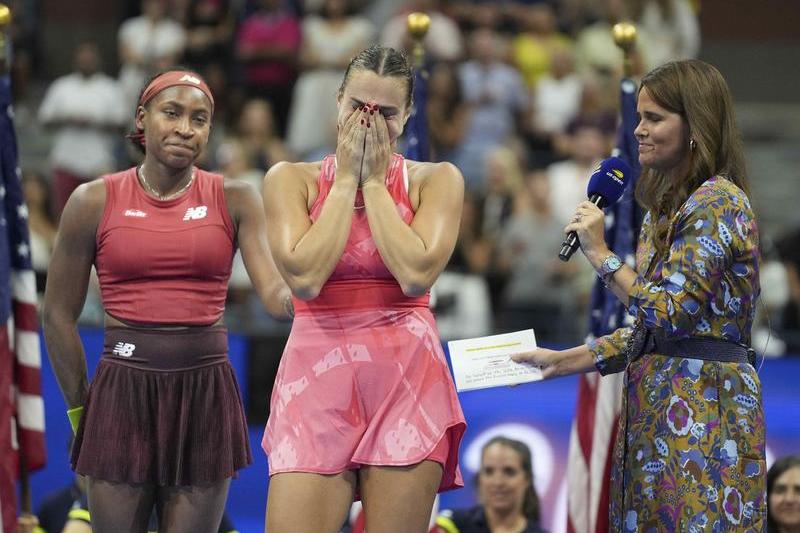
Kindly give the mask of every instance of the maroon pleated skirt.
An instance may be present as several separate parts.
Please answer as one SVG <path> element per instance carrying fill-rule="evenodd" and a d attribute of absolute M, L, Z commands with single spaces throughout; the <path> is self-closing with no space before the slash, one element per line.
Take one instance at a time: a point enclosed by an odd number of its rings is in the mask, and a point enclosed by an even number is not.
<path fill-rule="evenodd" d="M 147 330 L 111 327 L 106 329 L 103 355 L 91 384 L 84 412 L 72 450 L 71 464 L 76 473 L 113 482 L 167 486 L 206 485 L 234 476 L 236 471 L 252 463 L 247 426 L 236 378 L 227 356 L 227 330 L 222 326 L 177 331 Z"/>

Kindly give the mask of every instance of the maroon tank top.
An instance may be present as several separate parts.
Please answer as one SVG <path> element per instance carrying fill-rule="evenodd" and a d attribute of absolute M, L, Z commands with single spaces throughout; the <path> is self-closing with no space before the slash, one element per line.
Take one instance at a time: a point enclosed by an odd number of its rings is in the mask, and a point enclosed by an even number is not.
<path fill-rule="evenodd" d="M 195 180 L 186 192 L 175 198 L 163 201 L 147 196 L 137 179 L 136 168 L 103 177 L 106 187 L 106 203 L 103 216 L 96 233 L 96 251 L 95 264 L 100 284 L 103 305 L 107 313 L 120 320 L 149 324 L 206 325 L 215 323 L 223 313 L 235 246 L 235 231 L 225 201 L 222 176 L 195 168 Z"/>

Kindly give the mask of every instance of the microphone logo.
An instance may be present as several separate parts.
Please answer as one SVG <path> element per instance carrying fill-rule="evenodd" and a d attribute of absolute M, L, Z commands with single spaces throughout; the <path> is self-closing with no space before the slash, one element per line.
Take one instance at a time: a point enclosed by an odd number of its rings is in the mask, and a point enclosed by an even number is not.
<path fill-rule="evenodd" d="M 619 184 L 619 185 L 624 186 L 624 174 L 621 170 L 617 169 L 612 169 L 606 173 L 607 176 Z"/>

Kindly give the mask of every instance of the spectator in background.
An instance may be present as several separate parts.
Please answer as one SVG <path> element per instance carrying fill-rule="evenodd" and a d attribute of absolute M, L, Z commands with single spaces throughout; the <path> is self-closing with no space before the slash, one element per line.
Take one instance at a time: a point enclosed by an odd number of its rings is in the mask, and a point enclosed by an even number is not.
<path fill-rule="evenodd" d="M 503 229 L 513 210 L 514 199 L 518 194 L 522 184 L 522 173 L 517 154 L 510 148 L 502 146 L 494 149 L 486 156 L 485 163 L 486 190 L 481 202 L 481 233 L 492 245 L 489 263 L 485 275 L 488 284 L 493 309 L 498 309 L 501 296 L 507 281 L 507 273 L 498 265 L 497 244 Z"/>
<path fill-rule="evenodd" d="M 121 66 L 119 79 L 127 100 L 120 108 L 126 109 L 135 105 L 139 91 L 145 81 L 155 73 L 176 64 L 183 55 L 186 44 L 186 32 L 182 26 L 168 16 L 166 0 L 141 0 L 142 15 L 126 20 L 121 26 L 118 33 L 118 42 Z"/>
<path fill-rule="evenodd" d="M 800 455 L 789 455 L 776 460 L 767 473 L 767 497 L 768 501 L 767 510 L 767 533 L 796 533 L 800 531 Z"/>
<path fill-rule="evenodd" d="M 297 74 L 297 67 L 301 41 L 301 31 L 300 22 L 294 14 L 284 7 L 282 0 L 258 0 L 257 9 L 242 22 L 236 37 L 236 60 L 244 64 L 244 81 L 249 96 L 263 98 L 269 101 L 275 114 L 277 133 L 283 137 L 286 131 L 287 119 L 292 97 L 292 91 Z"/>
<path fill-rule="evenodd" d="M 455 151 L 464 139 L 471 111 L 470 106 L 465 102 L 456 67 L 453 63 L 442 62 L 435 65 L 430 72 L 427 107 L 428 130 L 433 160 L 438 161 L 453 161 L 455 157 Z"/>
<path fill-rule="evenodd" d="M 37 292 L 42 295 L 45 287 L 47 271 L 56 233 L 56 227 L 49 213 L 48 199 L 49 193 L 49 185 L 40 174 L 24 173 L 22 181 L 22 188 L 28 211 L 28 224 L 30 232 L 30 242 L 32 265 L 36 276 Z"/>
<path fill-rule="evenodd" d="M 627 9 L 629 17 L 636 23 L 637 27 L 647 33 L 648 39 L 649 64 L 654 67 L 672 60 L 697 58 L 700 50 L 700 29 L 696 14 L 689 0 L 628 0 Z"/>
<path fill-rule="evenodd" d="M 563 225 L 556 220 L 551 200 L 548 175 L 543 171 L 534 171 L 525 176 L 525 187 L 516 198 L 514 213 L 503 228 L 497 252 L 500 269 L 507 273 L 508 281 L 503 294 L 500 316 L 500 328 L 509 331 L 533 327 L 537 337 L 537 342 L 565 342 L 571 334 L 577 333 L 567 328 L 575 326 L 574 321 L 566 318 L 579 312 L 576 307 L 578 285 L 574 282 L 581 271 L 577 262 L 561 262 L 556 255 L 563 237 Z"/>
<path fill-rule="evenodd" d="M 485 163 L 485 172 L 487 187 L 483 200 L 482 227 L 483 233 L 493 240 L 498 237 L 506 221 L 512 213 L 514 200 L 522 186 L 522 172 L 518 157 L 515 151 L 508 147 L 503 146 L 494 149 L 487 155 Z"/>
<path fill-rule="evenodd" d="M 590 123 L 594 125 L 605 135 L 608 146 L 612 146 L 615 140 L 618 117 L 617 100 L 620 80 L 591 74 L 581 75 L 580 107 L 577 115 L 568 122 L 564 132 L 554 134 L 552 138 L 553 151 L 558 158 L 571 157 L 573 148 L 573 135 L 576 129 L 585 124 Z"/>
<path fill-rule="evenodd" d="M 465 192 L 458 237 L 455 248 L 448 263 L 447 270 L 457 272 L 485 275 L 488 268 L 492 248 L 491 243 L 482 233 L 482 220 L 481 205 L 478 197 L 475 193 Z"/>
<path fill-rule="evenodd" d="M 623 54 L 614 42 L 611 29 L 614 24 L 628 18 L 625 0 L 603 0 L 598 3 L 601 12 L 600 19 L 588 26 L 582 28 L 578 33 L 576 39 L 576 58 L 578 71 L 583 74 L 592 74 L 612 78 L 622 74 Z M 646 29 L 639 26 L 637 35 L 636 46 L 631 56 L 634 63 L 635 71 L 639 73 L 646 72 L 652 64 L 650 52 L 650 36 Z"/>
<path fill-rule="evenodd" d="M 568 48 L 558 48 L 553 51 L 550 71 L 540 77 L 532 94 L 531 117 L 526 140 L 537 165 L 545 166 L 553 162 L 555 137 L 564 134 L 567 126 L 578 116 L 581 106 L 584 84 L 582 79 L 574 70 L 574 63 L 572 50 Z"/>
<path fill-rule="evenodd" d="M 331 152 L 336 143 L 336 131 L 337 111 L 334 96 L 339 86 L 346 66 L 355 54 L 369 45 L 375 33 L 373 26 L 366 18 L 354 14 L 352 7 L 353 0 L 326 0 L 320 14 L 307 16 L 303 22 L 303 41 L 300 54 L 301 74 L 295 86 L 287 133 L 287 143 L 291 150 L 302 158 Z"/>
<path fill-rule="evenodd" d="M 403 8 L 401 12 L 389 20 L 383 30 L 381 37 L 381 43 L 385 46 L 400 50 L 411 51 L 411 39 L 407 29 L 407 14 L 413 12 L 424 12 L 430 16 L 430 28 L 423 41 L 426 51 L 427 57 L 434 62 L 443 61 L 457 61 L 463 58 L 464 52 L 463 41 L 459 27 L 451 18 L 441 11 L 439 0 L 409 0 L 403 4 Z"/>
<path fill-rule="evenodd" d="M 487 29 L 493 31 L 503 31 L 504 18 L 508 11 L 506 3 L 493 0 L 451 0 L 448 4 L 448 11 L 455 19 L 464 33 L 471 33 L 479 29 Z"/>
<path fill-rule="evenodd" d="M 472 34 L 471 45 L 471 59 L 460 65 L 459 74 L 465 99 L 473 108 L 469 121 L 465 138 L 459 149 L 455 163 L 463 171 L 467 188 L 480 189 L 487 185 L 483 173 L 486 155 L 498 146 L 504 143 L 518 131 L 517 120 L 521 120 L 526 111 L 529 98 L 519 73 L 512 67 L 502 62 L 499 56 L 499 46 L 497 33 L 489 29 L 480 29 Z"/>
<path fill-rule="evenodd" d="M 510 58 L 512 63 L 518 68 L 528 89 L 534 89 L 541 78 L 551 72 L 553 54 L 560 50 L 569 50 L 572 46 L 571 39 L 557 31 L 555 13 L 553 7 L 546 3 L 538 3 L 530 5 L 521 5 L 513 11 L 517 15 L 520 31 L 512 41 Z"/>
<path fill-rule="evenodd" d="M 789 289 L 789 300 L 783 310 L 781 321 L 782 337 L 786 344 L 787 352 L 800 353 L 800 228 L 797 228 L 777 241 L 777 251 L 784 266 Z"/>
<path fill-rule="evenodd" d="M 569 136 L 569 159 L 551 164 L 547 169 L 551 193 L 551 203 L 553 207 L 555 220 L 562 227 L 567 224 L 574 213 L 575 206 L 587 199 L 587 185 L 592 172 L 597 165 L 609 152 L 609 145 L 603 132 L 597 124 L 592 122 L 578 122 Z"/>
<path fill-rule="evenodd" d="M 124 112 L 126 108 L 117 83 L 100 70 L 100 55 L 96 43 L 86 42 L 77 46 L 74 56 L 74 72 L 55 80 L 48 89 L 39 109 L 38 118 L 42 124 L 53 129 L 55 133 L 50 154 L 50 163 L 52 167 L 52 213 L 57 220 L 69 196 L 77 186 L 102 174 L 115 170 L 117 166 L 114 154 L 118 136 L 128 118 Z"/>
<path fill-rule="evenodd" d="M 186 17 L 186 46 L 184 54 L 184 61 L 191 67 L 198 70 L 203 70 L 210 64 L 218 66 L 224 66 L 230 62 L 231 49 L 230 44 L 233 36 L 235 21 L 229 0 L 189 0 Z"/>
<path fill-rule="evenodd" d="M 539 524 L 541 513 L 539 499 L 534 486 L 532 454 L 527 445 L 522 442 L 501 436 L 490 439 L 482 448 L 480 469 L 476 481 L 479 504 L 469 509 L 444 510 L 437 519 L 438 533 L 497 533 L 504 532 L 527 533 L 545 533 Z"/>
<path fill-rule="evenodd" d="M 273 108 L 268 101 L 257 98 L 246 101 L 241 111 L 234 131 L 222 142 L 217 150 L 217 158 L 224 158 L 228 143 L 232 142 L 238 144 L 239 148 L 244 151 L 244 157 L 248 168 L 260 170 L 262 176 L 271 166 L 280 161 L 293 159 L 276 130 L 273 112 Z M 260 190 L 260 182 L 257 188 Z"/>

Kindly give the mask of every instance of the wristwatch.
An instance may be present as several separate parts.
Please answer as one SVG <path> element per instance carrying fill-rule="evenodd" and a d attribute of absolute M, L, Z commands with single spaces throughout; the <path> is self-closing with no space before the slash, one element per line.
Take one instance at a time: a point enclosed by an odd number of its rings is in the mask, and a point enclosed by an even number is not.
<path fill-rule="evenodd" d="M 623 262 L 617 255 L 612 253 L 605 258 L 597 271 L 598 275 L 607 287 L 614 273 L 623 266 Z"/>

